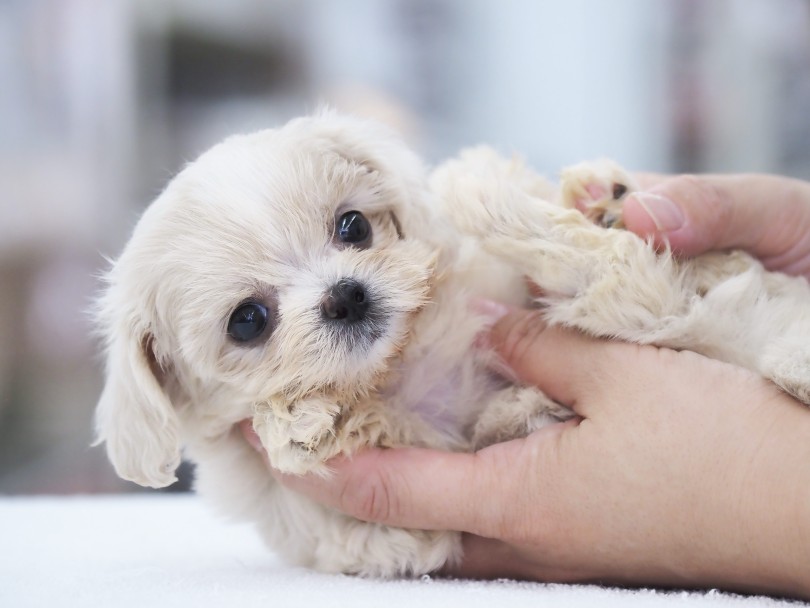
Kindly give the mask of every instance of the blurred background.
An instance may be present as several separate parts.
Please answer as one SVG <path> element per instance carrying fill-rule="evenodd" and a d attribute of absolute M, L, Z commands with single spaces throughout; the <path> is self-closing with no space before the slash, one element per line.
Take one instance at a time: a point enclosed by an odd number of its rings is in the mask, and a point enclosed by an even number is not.
<path fill-rule="evenodd" d="M 137 487 L 117 480 L 101 448 L 92 448 L 92 412 L 101 387 L 101 361 L 87 312 L 106 259 L 120 251 L 140 212 L 182 165 L 227 134 L 272 126 L 326 103 L 386 120 L 400 128 L 429 162 L 436 162 L 466 145 L 487 142 L 507 154 L 518 152 L 538 170 L 552 177 L 565 164 L 608 155 L 631 169 L 674 172 L 763 171 L 810 178 L 810 2 L 803 0 L 272 0 L 0 0 L 0 494 L 133 491 Z"/>

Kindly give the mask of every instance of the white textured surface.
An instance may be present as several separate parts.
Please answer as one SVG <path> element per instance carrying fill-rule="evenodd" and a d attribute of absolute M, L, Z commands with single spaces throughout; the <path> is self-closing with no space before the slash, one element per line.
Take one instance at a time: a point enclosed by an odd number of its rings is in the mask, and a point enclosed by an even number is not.
<path fill-rule="evenodd" d="M 298 608 L 311 606 L 383 608 L 441 606 L 488 607 L 551 606 L 608 608 L 630 606 L 785 606 L 789 603 L 760 597 L 741 597 L 716 592 L 704 593 L 636 591 L 586 586 L 547 585 L 506 581 L 488 582 L 437 580 L 379 581 L 320 574 L 286 566 L 265 549 L 250 527 L 220 522 L 193 496 L 142 495 L 122 497 L 24 498 L 0 497 L 0 607 L 54 606 L 157 607 L 168 606 L 226 606 L 239 608 L 288 606 Z"/>

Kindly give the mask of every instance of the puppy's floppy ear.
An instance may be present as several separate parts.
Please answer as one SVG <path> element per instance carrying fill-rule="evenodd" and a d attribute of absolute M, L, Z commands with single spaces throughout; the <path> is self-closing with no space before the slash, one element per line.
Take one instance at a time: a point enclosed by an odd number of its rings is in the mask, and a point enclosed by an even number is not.
<path fill-rule="evenodd" d="M 381 170 L 391 178 L 398 178 L 407 182 L 420 183 L 426 178 L 426 172 L 421 160 L 406 144 L 401 135 L 387 125 L 376 121 L 336 112 L 327 107 L 322 107 L 310 120 L 318 126 L 318 133 L 332 143 L 339 154 L 350 160 L 375 170 Z M 413 183 L 406 184 L 413 187 Z"/>
<path fill-rule="evenodd" d="M 145 486 L 164 487 L 176 481 L 174 473 L 180 462 L 180 445 L 177 416 L 162 385 L 164 373 L 154 351 L 154 336 L 146 330 L 139 331 L 130 324 L 119 322 L 115 331 L 108 331 L 109 340 L 106 383 L 96 411 L 97 444 L 105 442 L 108 455 L 119 476 Z"/>

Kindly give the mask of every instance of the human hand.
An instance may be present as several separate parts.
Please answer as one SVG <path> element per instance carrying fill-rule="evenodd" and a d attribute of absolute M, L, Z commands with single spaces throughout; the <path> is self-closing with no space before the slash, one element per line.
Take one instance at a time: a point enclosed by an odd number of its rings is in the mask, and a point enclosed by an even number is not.
<path fill-rule="evenodd" d="M 465 531 L 465 557 L 456 574 L 474 577 L 511 577 L 550 581 L 596 581 L 635 585 L 709 587 L 810 596 L 808 575 L 810 503 L 807 463 L 810 456 L 810 415 L 803 407 L 751 372 L 690 353 L 594 340 L 569 331 L 545 327 L 537 312 L 512 311 L 495 323 L 489 339 L 520 379 L 539 386 L 552 397 L 574 409 L 582 420 L 548 426 L 526 438 L 495 445 L 473 454 L 452 454 L 420 449 L 370 450 L 330 462 L 335 474 L 329 479 L 276 475 L 283 484 L 360 519 L 405 527 Z"/>
<path fill-rule="evenodd" d="M 692 256 L 711 250 L 736 248 L 745 250 L 761 260 L 767 268 L 810 278 L 810 183 L 772 175 L 742 174 L 738 175 L 684 175 L 671 177 L 639 175 L 643 190 L 629 195 L 624 201 L 623 218 L 626 228 L 641 236 L 652 238 L 655 245 L 663 246 L 667 241 L 676 252 Z"/>

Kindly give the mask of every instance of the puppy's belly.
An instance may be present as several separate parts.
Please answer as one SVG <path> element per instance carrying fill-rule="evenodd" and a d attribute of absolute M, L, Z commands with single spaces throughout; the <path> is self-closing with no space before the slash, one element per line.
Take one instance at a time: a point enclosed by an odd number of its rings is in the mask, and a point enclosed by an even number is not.
<path fill-rule="evenodd" d="M 506 386 L 507 382 L 489 370 L 471 348 L 470 352 L 459 361 L 451 362 L 429 357 L 422 358 L 418 363 L 403 370 L 401 380 L 387 396 L 391 404 L 406 411 L 410 414 L 415 414 L 445 439 L 445 448 L 464 447 L 468 441 L 471 428 L 495 393 Z"/>
<path fill-rule="evenodd" d="M 383 390 L 384 397 L 391 405 L 415 414 L 448 439 L 447 448 L 466 443 L 478 418 L 497 392 L 510 384 L 486 365 L 493 357 L 475 346 L 477 338 L 487 325 L 488 320 L 475 312 L 473 303 L 476 299 L 489 298 L 515 306 L 525 305 L 529 298 L 523 275 L 489 255 L 470 240 L 458 254 L 457 261 L 447 271 L 442 283 L 436 290 L 431 305 L 414 324 L 411 341 L 406 348 L 396 374 L 397 382 Z"/>

